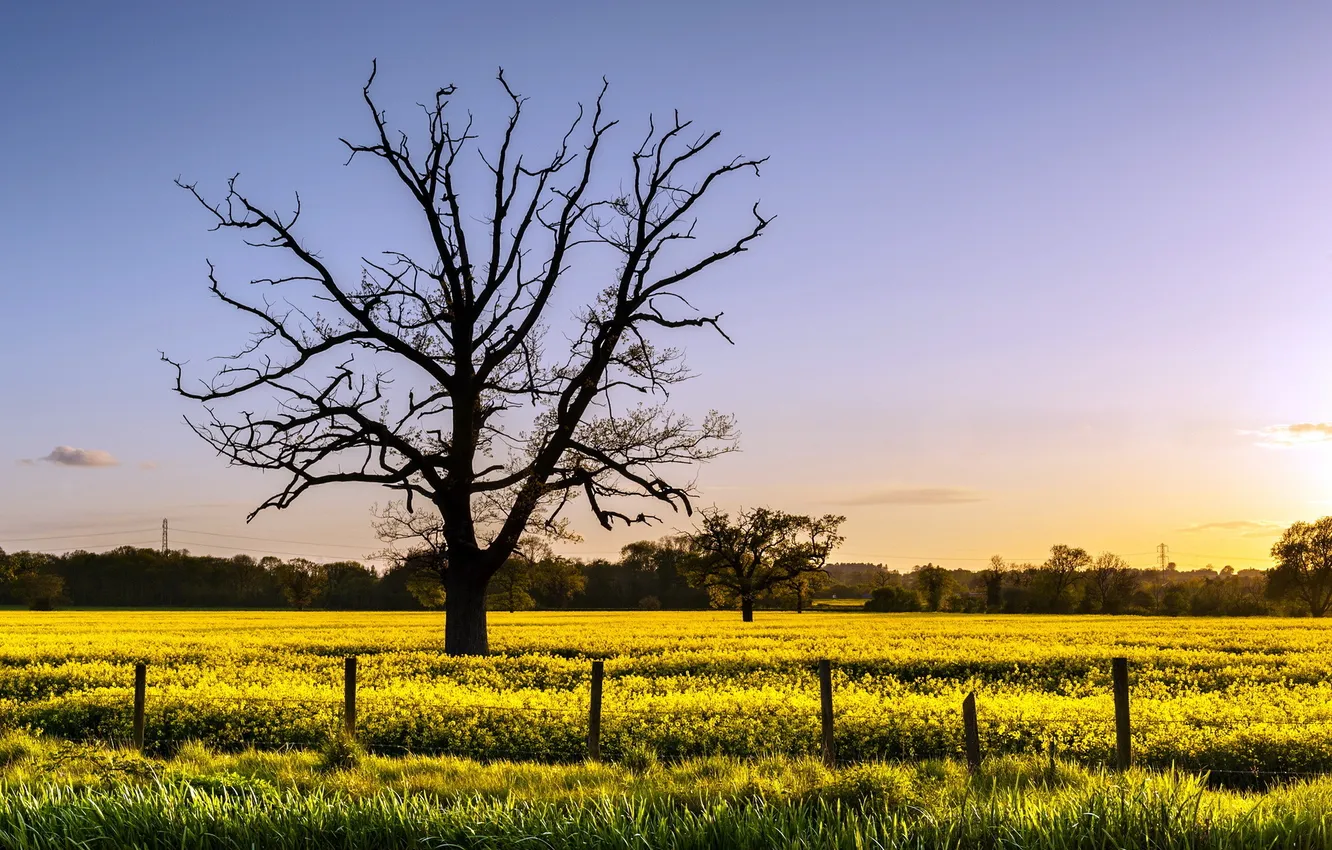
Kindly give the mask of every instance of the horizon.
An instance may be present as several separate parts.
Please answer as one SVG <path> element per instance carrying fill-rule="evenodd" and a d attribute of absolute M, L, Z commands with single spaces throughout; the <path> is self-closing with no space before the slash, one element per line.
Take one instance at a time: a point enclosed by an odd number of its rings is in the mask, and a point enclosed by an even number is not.
<path fill-rule="evenodd" d="M 421 12 L 411 33 L 355 4 L 330 4 L 314 26 L 296 10 L 168 8 L 135 3 L 80 10 L 15 5 L 0 11 L 0 58 L 12 81 L 0 103 L 15 120 L 0 130 L 0 177 L 12 210 L 0 240 L 0 278 L 11 320 L 0 338 L 0 390 L 11 412 L 0 425 L 0 548 L 71 549 L 74 541 L 156 545 L 163 516 L 193 554 L 276 553 L 249 544 L 290 542 L 318 560 L 377 551 L 368 508 L 393 494 L 371 487 L 319 488 L 288 509 L 242 521 L 276 486 L 275 478 L 228 467 L 180 421 L 198 408 L 174 396 L 158 351 L 198 363 L 235 349 L 249 328 L 208 297 L 205 259 L 216 261 L 223 286 L 239 292 L 258 260 L 221 233 L 171 181 L 178 176 L 214 194 L 235 171 L 258 201 L 282 210 L 301 192 L 305 238 L 343 271 L 399 241 L 401 201 L 374 163 L 346 161 L 337 138 L 363 139 L 370 125 L 359 97 L 374 57 L 390 121 L 419 132 L 415 103 L 450 82 L 489 142 L 504 105 L 492 76 L 500 65 L 532 109 L 522 150 L 543 154 L 577 103 L 592 99 L 605 73 L 617 155 L 636 140 L 649 115 L 677 108 L 701 128 L 721 130 L 725 152 L 771 157 L 760 177 L 729 188 L 704 221 L 710 234 L 725 234 L 752 197 L 776 218 L 769 234 L 708 278 L 700 309 L 721 313 L 734 346 L 701 329 L 678 340 L 698 376 L 672 393 L 672 408 L 698 418 L 713 408 L 738 416 L 742 451 L 696 467 L 702 507 L 770 506 L 795 513 L 848 515 L 838 562 L 982 564 L 992 555 L 1039 563 L 1053 542 L 1117 552 L 1143 567 L 1165 541 L 1180 569 L 1269 564 L 1268 549 L 1286 525 L 1332 513 L 1332 394 L 1323 368 L 1332 358 L 1324 317 L 1332 310 L 1332 123 L 1321 101 L 1332 72 L 1332 8 L 1278 9 L 1253 17 L 1237 4 L 1165 10 L 1138 3 L 1102 10 L 1030 2 L 1000 9 L 878 8 L 833 3 L 811 17 L 798 4 L 683 5 L 665 22 L 642 9 L 608 5 L 556 11 L 532 2 L 519 15 L 473 3 Z M 690 526 L 684 514 L 665 514 L 662 526 L 604 531 L 581 509 L 573 518 L 585 541 L 556 551 L 589 560 Z M 682 55 L 642 64 L 636 35 L 648 27 Z M 619 156 L 603 163 L 611 180 L 625 173 Z M 440 59 L 439 32 L 457 33 Z M 598 284 L 572 282 L 581 297 Z"/>

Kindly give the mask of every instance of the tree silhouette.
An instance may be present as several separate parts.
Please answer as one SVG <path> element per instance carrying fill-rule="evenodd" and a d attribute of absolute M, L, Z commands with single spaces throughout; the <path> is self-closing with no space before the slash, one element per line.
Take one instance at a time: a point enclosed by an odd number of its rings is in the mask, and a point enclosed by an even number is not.
<path fill-rule="evenodd" d="M 1137 590 L 1139 576 L 1122 557 L 1110 552 L 1103 552 L 1091 563 L 1085 574 L 1089 597 L 1098 612 L 1112 614 L 1119 613 Z"/>
<path fill-rule="evenodd" d="M 929 563 L 925 565 L 918 565 L 913 569 L 912 574 L 918 588 L 924 598 L 927 610 L 932 611 L 940 611 L 943 606 L 944 597 L 952 582 L 952 577 L 945 568 Z"/>
<path fill-rule="evenodd" d="M 727 604 L 740 603 L 743 621 L 752 622 L 754 603 L 758 596 L 803 574 L 823 572 L 828 556 L 844 540 L 837 532 L 845 517 L 829 515 L 816 519 L 763 508 L 740 511 L 734 522 L 726 513 L 710 510 L 704 512 L 700 528 L 690 536 L 693 548 L 701 556 L 686 566 L 694 581 Z"/>
<path fill-rule="evenodd" d="M 1003 601 L 1003 586 L 1005 578 L 1011 570 L 1011 566 L 1007 564 L 1002 556 L 994 555 L 990 558 L 988 567 L 979 572 L 985 589 L 987 611 L 997 611 L 1001 609 Z"/>
<path fill-rule="evenodd" d="M 667 480 L 672 468 L 708 459 L 734 448 L 734 420 L 714 411 L 696 423 L 664 406 L 671 387 L 689 376 L 678 348 L 663 347 L 657 338 L 682 328 L 719 328 L 718 318 L 693 308 L 686 284 L 746 248 L 770 224 L 754 204 L 740 234 L 695 252 L 700 200 L 733 174 L 758 171 L 764 158 L 713 158 L 719 133 L 695 134 L 689 121 L 649 122 L 641 143 L 631 149 L 619 189 L 606 194 L 594 189 L 617 181 L 595 178 L 607 135 L 618 123 L 603 116 L 604 85 L 591 110 L 580 109 L 551 155 L 539 161 L 517 154 L 514 142 L 525 102 L 499 73 L 510 114 L 497 144 L 477 158 L 487 194 L 464 202 L 465 154 L 475 136 L 471 119 L 451 124 L 453 86 L 440 89 L 425 107 L 425 149 L 414 151 L 406 134 L 393 131 L 371 95 L 374 71 L 362 92 L 375 129 L 368 145 L 344 141 L 352 159 L 377 158 L 403 187 L 431 247 L 422 258 L 392 247 L 347 275 L 297 234 L 300 198 L 289 215 L 272 212 L 240 191 L 233 176 L 221 201 L 211 204 L 193 184 L 180 183 L 209 211 L 216 229 L 238 230 L 250 245 L 280 251 L 287 271 L 250 282 L 265 294 L 246 298 L 224 291 L 210 262 L 210 289 L 219 300 L 259 323 L 255 336 L 210 378 L 188 382 L 176 360 L 176 391 L 205 405 L 207 417 L 190 426 L 231 463 L 284 474 L 285 484 L 254 511 L 288 507 L 312 487 L 355 482 L 383 485 L 402 494 L 409 513 L 416 498 L 430 501 L 443 523 L 446 652 L 478 655 L 488 650 L 485 603 L 489 581 L 527 532 L 556 525 L 572 501 L 581 497 L 603 527 L 656 520 L 626 503 L 641 496 L 690 513 L 693 486 Z M 583 303 L 568 327 L 549 334 L 573 297 Z M 573 293 L 574 268 L 583 278 L 605 273 L 604 282 Z M 271 413 L 253 413 L 244 404 L 271 395 Z M 625 404 L 624 395 L 652 403 Z"/>
<path fill-rule="evenodd" d="M 1325 517 L 1312 523 L 1296 522 L 1289 527 L 1270 551 L 1277 564 L 1268 574 L 1269 592 L 1276 597 L 1294 597 L 1306 606 L 1312 617 L 1319 618 L 1324 616 L 1332 605 L 1332 517 Z"/>
<path fill-rule="evenodd" d="M 1085 549 L 1058 544 L 1051 547 L 1050 556 L 1039 568 L 1037 574 L 1039 588 L 1043 596 L 1043 604 L 1046 609 L 1053 612 L 1064 612 L 1070 608 L 1068 597 L 1080 571 L 1090 566 L 1093 560 Z"/>

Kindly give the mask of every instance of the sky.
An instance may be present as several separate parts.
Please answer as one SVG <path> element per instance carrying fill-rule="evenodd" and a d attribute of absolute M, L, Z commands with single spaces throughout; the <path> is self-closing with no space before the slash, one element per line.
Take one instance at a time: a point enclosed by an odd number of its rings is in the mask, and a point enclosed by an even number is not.
<path fill-rule="evenodd" d="M 283 210 L 300 191 L 305 238 L 345 274 L 356 275 L 361 257 L 396 246 L 407 220 L 401 197 L 370 162 L 346 163 L 339 137 L 364 139 L 370 126 L 360 95 L 373 58 L 388 118 L 414 130 L 418 103 L 449 82 L 485 129 L 504 117 L 497 68 L 531 101 L 525 145 L 546 153 L 575 109 L 608 80 L 607 111 L 623 121 L 620 154 L 642 134 L 648 115 L 678 109 L 701 128 L 720 129 L 726 151 L 770 157 L 759 179 L 737 180 L 707 209 L 702 226 L 720 239 L 756 199 L 776 219 L 761 241 L 710 275 L 699 307 L 721 313 L 734 346 L 704 331 L 677 337 L 698 376 L 671 397 L 674 408 L 697 417 L 716 407 L 738 417 L 741 450 L 697 470 L 701 504 L 847 515 L 839 560 L 979 567 L 991 554 L 1035 562 L 1055 543 L 1119 552 L 1146 566 L 1164 542 L 1179 566 L 1261 566 L 1282 527 L 1332 512 L 1332 114 L 1332 6 L 1318 4 L 695 2 L 73 3 L 0 4 L 0 199 L 0 547 L 58 550 L 157 544 L 166 517 L 175 547 L 198 552 L 363 557 L 377 549 L 368 510 L 392 495 L 366 486 L 327 488 L 246 524 L 244 516 L 280 482 L 225 463 L 182 422 L 199 409 L 175 395 L 159 350 L 200 365 L 243 344 L 249 325 L 207 295 L 206 258 L 234 290 L 263 266 L 172 183 L 177 176 L 215 195 L 236 172 L 249 194 Z M 605 532 L 579 513 L 584 542 L 563 550 L 584 557 L 613 556 L 624 542 L 690 528 L 689 517 L 668 514 L 662 527 Z"/>

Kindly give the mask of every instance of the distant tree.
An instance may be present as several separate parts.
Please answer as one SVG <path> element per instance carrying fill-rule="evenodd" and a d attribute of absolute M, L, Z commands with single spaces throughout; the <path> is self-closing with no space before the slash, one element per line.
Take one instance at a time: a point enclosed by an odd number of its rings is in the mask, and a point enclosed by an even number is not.
<path fill-rule="evenodd" d="M 190 426 L 230 463 L 279 473 L 281 487 L 254 510 L 287 508 L 312 488 L 356 482 L 381 485 L 439 512 L 445 543 L 445 651 L 451 655 L 487 653 L 486 601 L 490 582 L 522 538 L 581 500 L 602 525 L 646 523 L 656 518 L 622 506 L 637 497 L 689 513 L 695 491 L 674 472 L 734 448 L 733 419 L 712 411 L 696 423 L 663 405 L 623 405 L 623 397 L 658 397 L 689 376 L 679 349 L 660 342 L 688 328 L 718 329 L 719 316 L 693 310 L 693 286 L 758 239 L 770 223 L 753 204 L 730 234 L 699 250 L 707 232 L 697 221 L 718 191 L 732 199 L 731 177 L 758 172 L 765 158 L 716 156 L 718 132 L 697 133 L 686 120 L 648 121 L 641 143 L 629 148 L 621 177 L 603 176 L 603 141 L 618 122 L 605 118 L 602 96 L 575 117 L 547 155 L 522 156 L 515 143 L 526 101 L 498 77 L 510 114 L 493 144 L 476 156 L 470 149 L 477 136 L 470 118 L 454 119 L 453 86 L 442 87 L 423 104 L 425 132 L 412 143 L 392 126 L 372 96 L 373 70 L 362 92 L 372 125 L 367 143 L 345 143 L 351 157 L 379 162 L 401 193 L 423 239 L 402 237 L 425 247 L 414 255 L 396 245 L 356 265 L 331 261 L 299 228 L 300 198 L 288 215 L 244 194 L 233 177 L 221 201 L 208 201 L 194 185 L 180 183 L 204 208 L 212 224 L 280 256 L 280 271 L 251 281 L 266 294 L 249 297 L 224 291 L 210 265 L 209 289 L 221 302 L 258 324 L 258 331 L 215 374 L 195 383 L 175 360 L 177 393 L 201 403 L 205 417 Z M 272 412 L 251 414 L 255 402 L 267 403 Z"/>
<path fill-rule="evenodd" d="M 273 570 L 273 575 L 287 601 L 294 607 L 301 609 L 313 607 L 319 601 L 324 589 L 328 576 L 324 566 L 303 558 L 294 558 L 288 561 L 279 561 Z"/>
<path fill-rule="evenodd" d="M 1297 599 L 1315 619 L 1323 617 L 1332 605 L 1332 517 L 1325 517 L 1312 523 L 1296 522 L 1287 529 L 1270 551 L 1277 565 L 1268 572 L 1268 592 L 1275 598 Z"/>
<path fill-rule="evenodd" d="M 739 604 L 744 622 L 752 622 L 755 602 L 759 595 L 804 573 L 823 572 L 828 556 L 844 539 L 837 533 L 845 517 L 829 515 L 816 519 L 764 508 L 741 510 L 733 522 L 728 514 L 713 509 L 704 511 L 700 526 L 690 537 L 694 550 L 700 557 L 689 566 L 695 584 L 707 588 L 721 604 Z"/>
<path fill-rule="evenodd" d="M 536 606 L 530 591 L 535 578 L 536 568 L 540 561 L 553 555 L 549 545 L 540 538 L 530 536 L 521 540 L 514 553 L 496 573 L 492 581 L 492 610 L 504 609 L 512 613 L 518 610 L 528 610 Z"/>
<path fill-rule="evenodd" d="M 634 586 L 629 594 L 629 598 L 655 597 L 660 607 L 675 608 L 702 608 L 708 606 L 708 595 L 704 590 L 691 586 L 687 579 L 692 565 L 700 556 L 692 549 L 689 535 L 677 534 L 653 540 L 636 541 L 622 547 L 620 565 L 634 577 Z"/>
<path fill-rule="evenodd" d="M 376 555 L 398 568 L 407 570 L 414 575 L 409 580 L 409 587 L 417 587 L 425 594 L 425 600 L 413 592 L 426 608 L 435 608 L 444 606 L 444 587 L 448 563 L 448 548 L 442 519 L 438 513 L 427 508 L 409 509 L 404 499 L 390 502 L 381 509 L 378 505 L 371 508 L 373 531 L 387 547 Z M 426 604 L 437 600 L 439 604 Z"/>
<path fill-rule="evenodd" d="M 1045 610 L 1056 612 L 1068 611 L 1072 607 L 1069 598 L 1070 592 L 1075 585 L 1079 572 L 1091 564 L 1091 557 L 1084 549 L 1071 547 L 1064 545 L 1053 545 L 1050 551 L 1050 557 L 1038 569 L 1034 589 L 1038 591 L 1041 605 Z"/>
<path fill-rule="evenodd" d="M 988 566 L 979 573 L 984 587 L 986 609 L 990 611 L 997 611 L 1002 607 L 1004 578 L 1009 571 L 1009 567 L 1001 555 L 992 555 Z"/>
<path fill-rule="evenodd" d="M 578 560 L 554 555 L 543 558 L 535 564 L 532 582 L 532 594 L 544 607 L 561 608 L 566 607 L 586 586 L 586 579 Z"/>
<path fill-rule="evenodd" d="M 875 589 L 871 592 L 871 597 L 865 604 L 865 610 L 875 612 L 914 612 L 922 609 L 920 595 L 913 589 L 897 585 L 886 585 Z"/>
<path fill-rule="evenodd" d="M 1268 583 L 1265 572 L 1259 576 L 1237 576 L 1234 567 L 1227 565 L 1222 567 L 1215 577 L 1206 579 L 1193 595 L 1189 613 L 1198 616 L 1252 616 L 1270 613 L 1270 607 L 1265 597 Z"/>
<path fill-rule="evenodd" d="M 18 602 L 33 610 L 53 610 L 62 599 L 64 587 L 64 579 L 57 573 L 44 569 L 18 573 L 11 581 L 12 594 Z"/>
<path fill-rule="evenodd" d="M 1191 588 L 1185 584 L 1174 584 L 1167 588 L 1162 601 L 1162 613 L 1171 616 L 1179 616 L 1189 612 L 1192 602 Z"/>
<path fill-rule="evenodd" d="M 885 565 L 874 565 L 872 569 L 866 574 L 866 579 L 865 583 L 869 590 L 872 591 L 879 588 L 886 587 L 893 583 L 897 574 L 895 571 L 890 571 Z"/>
<path fill-rule="evenodd" d="M 806 600 L 812 598 L 815 593 L 832 586 L 832 582 L 829 576 L 823 572 L 800 572 L 778 586 L 793 597 L 796 613 L 803 613 Z"/>
<path fill-rule="evenodd" d="M 322 608 L 336 610 L 362 610 L 373 607 L 377 577 L 371 569 L 357 562 L 345 561 L 319 565 L 324 577 L 317 602 Z"/>
<path fill-rule="evenodd" d="M 33 610 L 51 610 L 61 601 L 64 588 L 64 579 L 57 571 L 59 559 L 48 554 L 25 551 L 21 551 L 5 556 L 0 549 L 0 576 L 11 597 L 21 604 Z"/>
<path fill-rule="evenodd" d="M 488 603 L 489 610 L 502 610 L 511 612 L 531 610 L 537 606 L 530 589 L 534 573 L 532 564 L 516 557 L 511 557 L 495 574 L 491 582 Z"/>
<path fill-rule="evenodd" d="M 435 610 L 444 607 L 446 599 L 445 589 L 442 580 L 428 569 L 414 568 L 409 563 L 400 569 L 408 570 L 409 574 L 405 582 L 405 586 L 408 592 L 417 603 L 428 610 Z"/>
<path fill-rule="evenodd" d="M 1130 600 L 1138 588 L 1138 575 L 1122 557 L 1109 552 L 1102 552 L 1093 562 L 1085 574 L 1088 598 L 1096 611 L 1109 614 L 1119 613 Z"/>
<path fill-rule="evenodd" d="M 927 611 L 940 611 L 947 593 L 953 582 L 948 570 L 942 567 L 930 563 L 923 565 L 916 565 L 911 574 L 917 588 L 923 598 Z"/>

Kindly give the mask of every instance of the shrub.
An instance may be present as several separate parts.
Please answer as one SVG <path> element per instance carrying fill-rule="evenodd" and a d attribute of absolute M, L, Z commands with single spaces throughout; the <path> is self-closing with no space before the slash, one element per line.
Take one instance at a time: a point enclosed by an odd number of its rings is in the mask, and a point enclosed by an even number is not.
<path fill-rule="evenodd" d="M 364 749 L 354 736 L 344 731 L 340 731 L 327 739 L 320 749 L 316 768 L 323 772 L 354 769 L 366 754 Z"/>
<path fill-rule="evenodd" d="M 864 607 L 867 611 L 878 612 L 913 612 L 921 610 L 922 604 L 921 598 L 915 590 L 895 585 L 889 585 L 874 590 Z"/>
<path fill-rule="evenodd" d="M 890 808 L 904 806 L 915 798 L 911 773 L 901 766 L 882 763 L 868 763 L 845 768 L 839 771 L 823 793 L 826 796 L 853 804 L 869 803 Z"/>

